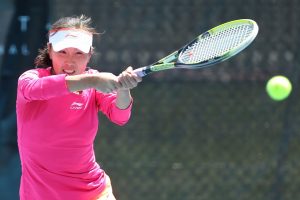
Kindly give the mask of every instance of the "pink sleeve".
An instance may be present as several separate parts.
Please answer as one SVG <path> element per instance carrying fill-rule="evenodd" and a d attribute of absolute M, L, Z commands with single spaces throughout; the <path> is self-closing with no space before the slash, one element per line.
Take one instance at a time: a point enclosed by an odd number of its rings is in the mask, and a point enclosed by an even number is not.
<path fill-rule="evenodd" d="M 100 92 L 96 92 L 97 100 L 97 105 L 99 110 L 104 114 L 113 122 L 119 125 L 125 125 L 129 120 L 131 115 L 131 111 L 133 100 L 131 100 L 131 102 L 129 106 L 125 109 L 121 109 L 116 106 L 116 93 L 104 94 Z"/>
<path fill-rule="evenodd" d="M 19 95 L 23 97 L 24 99 L 28 101 L 35 100 L 45 100 L 70 93 L 68 90 L 65 79 L 65 74 L 56 75 L 52 75 L 41 77 L 39 76 L 41 76 L 38 70 L 29 70 L 21 75 L 19 78 L 18 83 L 18 91 Z"/>

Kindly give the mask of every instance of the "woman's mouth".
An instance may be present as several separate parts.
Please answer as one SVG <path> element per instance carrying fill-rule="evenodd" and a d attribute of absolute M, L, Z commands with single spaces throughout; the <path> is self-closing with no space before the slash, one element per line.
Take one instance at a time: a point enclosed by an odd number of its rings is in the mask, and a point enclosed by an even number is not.
<path fill-rule="evenodd" d="M 72 75 L 75 74 L 75 70 L 65 70 L 64 68 L 63 72 L 68 75 Z"/>

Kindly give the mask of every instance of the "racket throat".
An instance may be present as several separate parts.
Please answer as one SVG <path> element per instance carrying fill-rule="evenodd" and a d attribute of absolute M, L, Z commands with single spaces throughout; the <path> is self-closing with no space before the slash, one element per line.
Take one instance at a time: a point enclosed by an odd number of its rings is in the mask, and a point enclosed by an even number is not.
<path fill-rule="evenodd" d="M 139 68 L 133 71 L 140 77 L 143 77 L 153 72 L 154 72 L 170 69 L 175 67 L 175 63 L 174 62 L 172 63 L 166 63 L 154 65 L 147 66 L 140 68 Z"/>

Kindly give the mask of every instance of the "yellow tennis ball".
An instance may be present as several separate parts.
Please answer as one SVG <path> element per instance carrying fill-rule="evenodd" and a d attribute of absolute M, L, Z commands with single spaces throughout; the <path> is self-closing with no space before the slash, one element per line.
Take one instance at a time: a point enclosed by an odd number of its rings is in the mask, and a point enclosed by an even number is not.
<path fill-rule="evenodd" d="M 266 87 L 266 90 L 271 99 L 275 100 L 276 101 L 280 101 L 286 99 L 290 94 L 292 90 L 292 85 L 288 78 L 285 78 L 287 77 L 281 75 L 277 75 L 268 80 Z"/>

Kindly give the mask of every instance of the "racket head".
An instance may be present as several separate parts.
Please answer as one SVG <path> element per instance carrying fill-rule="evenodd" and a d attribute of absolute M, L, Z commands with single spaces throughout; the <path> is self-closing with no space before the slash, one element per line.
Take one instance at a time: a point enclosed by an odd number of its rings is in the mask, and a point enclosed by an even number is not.
<path fill-rule="evenodd" d="M 191 42 L 181 49 L 176 62 L 174 66 L 181 68 L 198 68 L 205 67 L 224 61 L 237 54 L 247 47 L 256 37 L 258 33 L 259 28 L 256 22 L 250 19 L 239 19 L 222 24 L 203 33 Z"/>

